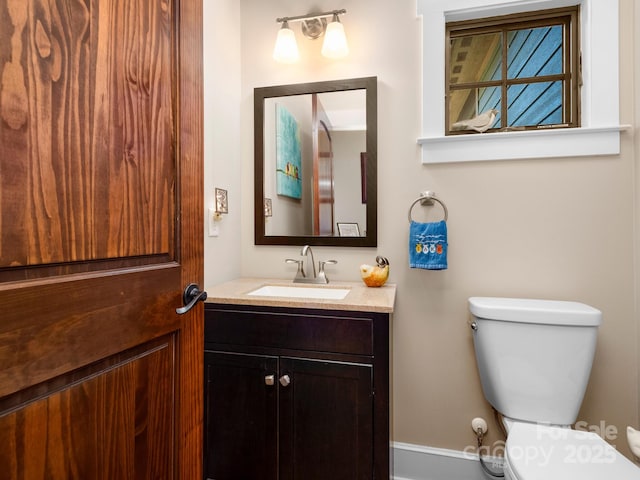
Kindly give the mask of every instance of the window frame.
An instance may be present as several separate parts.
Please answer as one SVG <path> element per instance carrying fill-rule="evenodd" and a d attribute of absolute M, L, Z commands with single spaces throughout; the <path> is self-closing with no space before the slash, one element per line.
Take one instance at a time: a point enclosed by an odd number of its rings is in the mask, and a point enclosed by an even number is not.
<path fill-rule="evenodd" d="M 447 0 L 417 0 L 417 13 L 422 32 L 422 49 L 420 57 L 422 64 L 422 129 L 417 139 L 423 164 L 477 161 L 491 161 L 620 155 L 620 133 L 630 126 L 620 124 L 619 83 L 619 0 L 466 0 L 462 2 Z M 580 4 L 580 43 L 582 50 L 581 128 L 545 129 L 530 131 L 497 132 L 490 135 L 445 135 L 445 91 L 444 77 L 445 63 L 445 22 L 465 20 L 571 6 Z"/>
<path fill-rule="evenodd" d="M 580 127 L 580 35 L 579 31 L 580 7 L 576 6 L 467 20 L 445 22 L 445 83 L 446 87 L 445 108 L 445 135 L 469 135 L 477 132 L 466 130 L 451 130 L 450 101 L 452 91 L 478 88 L 499 87 L 501 96 L 500 111 L 501 124 L 486 131 L 491 133 L 506 130 L 508 103 L 507 93 L 509 86 L 516 85 L 558 81 L 562 82 L 563 89 L 562 96 L 562 123 L 555 125 L 533 125 L 516 128 L 520 130 L 533 130 L 553 128 L 571 128 Z M 563 26 L 563 50 L 562 57 L 563 73 L 534 77 L 522 77 L 510 79 L 507 74 L 508 66 L 506 39 L 509 31 L 540 28 L 550 26 Z M 484 34 L 501 34 L 502 75 L 499 80 L 483 81 L 451 84 L 451 39 Z"/>

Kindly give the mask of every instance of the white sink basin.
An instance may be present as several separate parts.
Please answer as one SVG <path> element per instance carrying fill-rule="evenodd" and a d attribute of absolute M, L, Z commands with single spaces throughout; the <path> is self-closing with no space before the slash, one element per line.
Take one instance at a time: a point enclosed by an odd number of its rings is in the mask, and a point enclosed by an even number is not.
<path fill-rule="evenodd" d="M 350 291 L 350 288 L 319 287 L 303 286 L 265 285 L 248 293 L 247 295 L 258 296 L 280 297 L 293 298 L 325 299 L 332 300 L 340 300 L 345 298 Z"/>

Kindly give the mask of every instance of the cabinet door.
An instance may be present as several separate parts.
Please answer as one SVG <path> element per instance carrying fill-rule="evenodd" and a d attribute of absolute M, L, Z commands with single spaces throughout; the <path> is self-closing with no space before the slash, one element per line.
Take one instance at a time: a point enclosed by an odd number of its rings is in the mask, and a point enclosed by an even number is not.
<path fill-rule="evenodd" d="M 281 480 L 372 480 L 373 411 L 372 367 L 368 365 L 308 360 L 282 357 L 280 361 L 280 378 L 287 375 L 290 382 L 287 386 L 280 385 L 280 458 Z"/>
<path fill-rule="evenodd" d="M 205 475 L 207 479 L 222 480 L 250 479 L 255 480 L 277 480 L 277 357 L 214 352 L 205 352 L 206 383 L 205 388 Z"/>

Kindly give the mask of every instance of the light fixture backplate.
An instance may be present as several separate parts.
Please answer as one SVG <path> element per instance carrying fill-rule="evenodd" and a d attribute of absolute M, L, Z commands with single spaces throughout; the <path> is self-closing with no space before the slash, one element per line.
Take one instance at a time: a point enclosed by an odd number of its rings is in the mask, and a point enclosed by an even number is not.
<path fill-rule="evenodd" d="M 326 18 L 313 18 L 302 20 L 301 25 L 301 30 L 304 36 L 310 39 L 316 39 L 322 36 L 325 32 L 327 23 Z"/>

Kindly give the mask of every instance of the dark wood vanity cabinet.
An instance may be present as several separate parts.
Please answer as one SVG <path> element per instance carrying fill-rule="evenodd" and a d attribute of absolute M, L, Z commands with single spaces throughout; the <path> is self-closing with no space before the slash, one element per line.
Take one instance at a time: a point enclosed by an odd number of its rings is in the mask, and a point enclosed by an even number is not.
<path fill-rule="evenodd" d="M 218 304 L 206 303 L 205 308 L 205 478 L 217 480 L 357 480 L 388 479 L 390 474 L 389 441 L 389 314 L 383 313 Z"/>

